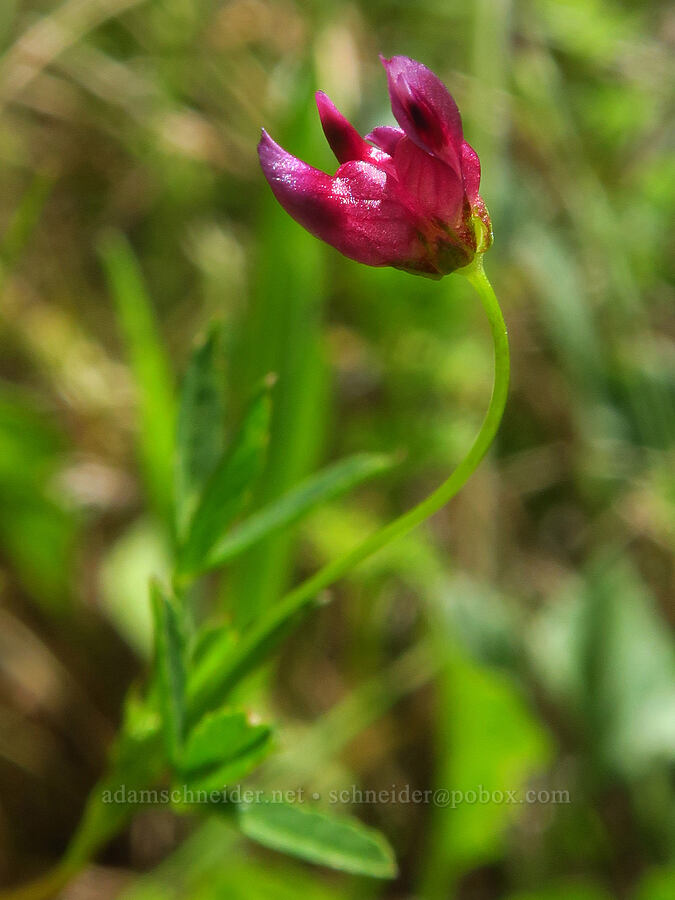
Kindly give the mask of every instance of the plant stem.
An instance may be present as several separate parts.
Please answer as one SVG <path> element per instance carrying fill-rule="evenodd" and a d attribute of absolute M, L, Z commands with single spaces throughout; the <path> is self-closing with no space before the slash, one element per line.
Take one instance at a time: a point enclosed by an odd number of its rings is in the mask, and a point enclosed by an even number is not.
<path fill-rule="evenodd" d="M 491 400 L 480 430 L 466 456 L 446 480 L 424 500 L 368 537 L 363 542 L 325 566 L 307 580 L 292 590 L 255 625 L 245 633 L 225 667 L 208 687 L 208 694 L 198 698 L 194 712 L 199 714 L 209 706 L 211 698 L 222 697 L 223 692 L 232 687 L 264 658 L 267 652 L 285 636 L 303 613 L 318 603 L 321 592 L 359 564 L 396 539 L 401 537 L 439 510 L 458 493 L 478 466 L 493 442 L 503 415 L 508 391 L 510 365 L 507 331 L 496 295 L 483 269 L 481 254 L 471 265 L 460 271 L 470 282 L 478 294 L 489 320 L 494 346 L 494 380 Z"/>
<path fill-rule="evenodd" d="M 476 469 L 494 440 L 504 411 L 508 390 L 510 365 L 507 329 L 494 291 L 483 269 L 481 256 L 477 256 L 478 262 L 466 270 L 466 276 L 478 294 L 488 317 L 493 337 L 495 369 L 493 391 L 487 412 L 479 432 L 466 456 L 443 483 L 421 502 L 368 537 L 359 545 L 325 566 L 305 582 L 289 593 L 281 602 L 285 605 L 300 605 L 337 580 L 344 574 L 394 540 L 406 534 L 449 502 L 465 484 Z"/>

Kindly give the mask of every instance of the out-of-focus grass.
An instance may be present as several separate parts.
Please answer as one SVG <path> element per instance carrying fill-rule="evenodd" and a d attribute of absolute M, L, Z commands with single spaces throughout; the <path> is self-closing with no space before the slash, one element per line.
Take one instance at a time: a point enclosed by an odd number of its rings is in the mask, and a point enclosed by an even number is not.
<path fill-rule="evenodd" d="M 192 340 L 216 317 L 223 321 L 226 375 L 233 422 L 261 374 L 278 372 L 272 447 L 257 501 L 271 499 L 325 461 L 359 450 L 408 451 L 398 472 L 317 513 L 303 530 L 274 536 L 196 601 L 244 625 L 278 597 L 283 587 L 421 496 L 462 456 L 486 404 L 490 385 L 489 335 L 461 279 L 435 283 L 347 262 L 306 235 L 276 207 L 258 171 L 255 148 L 260 125 L 316 166 L 333 166 L 311 104 L 315 86 L 328 91 L 363 131 L 391 118 L 377 51 L 420 57 L 446 80 L 464 112 L 466 133 L 483 158 L 485 195 L 497 238 L 485 262 L 504 305 L 513 343 L 513 389 L 497 448 L 460 497 L 425 528 L 335 586 L 336 601 L 290 640 L 271 678 L 251 687 L 251 705 L 273 709 L 287 746 L 265 777 L 326 794 L 331 787 L 521 790 L 567 790 L 570 803 L 513 805 L 360 804 L 354 811 L 389 835 L 401 860 L 401 880 L 385 888 L 290 865 L 245 852 L 222 826 L 209 823 L 189 836 L 162 810 L 145 814 L 78 886 L 92 896 L 113 896 L 124 881 L 128 897 L 322 897 L 595 898 L 615 896 L 654 900 L 675 895 L 673 797 L 669 777 L 675 751 L 672 640 L 675 390 L 668 235 L 675 189 L 669 149 L 672 15 L 654 0 L 638 6 L 605 0 L 319 4 L 256 0 L 68 0 L 60 3 L 5 1 L 0 7 L 0 461 L 3 642 L 0 660 L 0 874 L 7 883 L 38 873 L 61 853 L 108 745 L 125 687 L 141 672 L 148 625 L 145 578 L 163 565 L 162 481 L 168 477 L 168 382 L 181 374 Z M 125 233 L 138 261 L 158 326 L 154 360 L 167 356 L 140 383 L 122 336 L 150 334 L 116 313 L 96 249 L 110 228 Z M 110 275 L 132 271 L 118 252 Z M 156 874 L 135 875 L 164 859 Z"/>

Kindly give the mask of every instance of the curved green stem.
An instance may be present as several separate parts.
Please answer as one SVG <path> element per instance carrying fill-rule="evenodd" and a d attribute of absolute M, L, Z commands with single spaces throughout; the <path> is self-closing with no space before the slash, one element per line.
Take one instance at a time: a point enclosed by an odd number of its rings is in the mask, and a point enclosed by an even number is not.
<path fill-rule="evenodd" d="M 478 294 L 488 318 L 494 343 L 494 382 L 491 400 L 480 430 L 465 458 L 442 484 L 420 503 L 377 531 L 351 550 L 329 563 L 308 579 L 285 595 L 278 604 L 261 617 L 258 623 L 245 633 L 217 679 L 210 684 L 205 694 L 196 699 L 195 715 L 207 708 L 212 698 L 222 697 L 223 692 L 233 686 L 265 657 L 266 653 L 281 640 L 305 611 L 317 602 L 322 591 L 356 566 L 396 539 L 404 535 L 443 507 L 464 485 L 480 463 L 493 441 L 501 421 L 507 397 L 509 380 L 509 348 L 506 326 L 494 291 L 484 272 L 481 254 L 471 265 L 460 271 L 470 282 Z"/>
<path fill-rule="evenodd" d="M 488 409 L 479 432 L 466 456 L 443 483 L 421 502 L 368 537 L 359 545 L 325 566 L 305 582 L 289 593 L 282 602 L 300 604 L 306 599 L 315 595 L 360 563 L 394 540 L 407 533 L 439 510 L 452 499 L 465 484 L 476 469 L 494 440 L 501 421 L 507 398 L 510 368 L 507 330 L 496 295 L 484 271 L 481 256 L 476 257 L 476 262 L 462 271 L 477 292 L 487 315 L 493 336 L 495 369 L 493 391 Z"/>

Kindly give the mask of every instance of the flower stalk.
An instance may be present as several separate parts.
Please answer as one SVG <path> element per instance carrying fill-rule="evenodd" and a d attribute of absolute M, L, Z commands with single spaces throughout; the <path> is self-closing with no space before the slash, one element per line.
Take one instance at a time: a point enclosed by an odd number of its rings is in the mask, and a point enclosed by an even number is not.
<path fill-rule="evenodd" d="M 422 501 L 368 537 L 359 545 L 325 566 L 309 579 L 286 595 L 280 605 L 302 605 L 356 566 L 393 541 L 403 536 L 445 506 L 462 488 L 481 462 L 494 440 L 502 418 L 508 393 L 510 362 L 507 329 L 495 292 L 484 271 L 481 254 L 467 268 L 457 271 L 466 277 L 478 295 L 488 318 L 494 346 L 494 379 L 491 399 L 481 427 L 468 453 L 444 482 Z"/>

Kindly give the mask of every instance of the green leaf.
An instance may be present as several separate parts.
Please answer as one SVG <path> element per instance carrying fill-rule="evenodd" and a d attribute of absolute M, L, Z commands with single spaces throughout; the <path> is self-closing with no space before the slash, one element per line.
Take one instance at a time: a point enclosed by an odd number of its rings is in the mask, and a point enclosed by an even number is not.
<path fill-rule="evenodd" d="M 223 653 L 218 657 L 210 654 L 209 668 L 211 677 L 191 677 L 189 687 L 189 714 L 196 717 L 222 704 L 232 689 L 259 665 L 268 660 L 270 654 L 292 630 L 312 605 L 318 605 L 319 600 L 315 598 L 309 603 L 298 608 L 291 595 L 290 600 L 282 601 L 241 637 L 230 640 Z"/>
<path fill-rule="evenodd" d="M 177 424 L 174 483 L 175 529 L 179 542 L 184 540 L 206 482 L 212 474 L 224 448 L 224 407 L 223 374 L 220 367 L 221 357 L 222 333 L 220 325 L 215 325 L 209 332 L 206 338 L 194 351 L 187 369 L 182 385 Z"/>
<path fill-rule="evenodd" d="M 436 785 L 451 797 L 456 790 L 465 796 L 482 789 L 486 801 L 440 804 L 435 808 L 430 831 L 429 850 L 424 886 L 424 896 L 436 897 L 453 895 L 453 882 L 467 871 L 502 857 L 509 827 L 526 808 L 519 803 L 504 803 L 508 790 L 520 792 L 534 773 L 545 768 L 552 755 L 551 739 L 533 714 L 513 678 L 505 672 L 481 665 L 464 656 L 454 643 L 451 629 L 438 628 L 439 650 L 447 655 L 447 667 L 440 681 L 439 732 L 440 765 L 436 778 Z"/>
<path fill-rule="evenodd" d="M 311 862 L 346 872 L 378 878 L 394 878 L 397 872 L 394 854 L 386 839 L 378 832 L 363 825 L 355 819 L 333 816 L 327 813 L 280 802 L 261 801 L 250 805 L 238 806 L 238 822 L 243 834 L 262 845 Z"/>
<path fill-rule="evenodd" d="M 607 550 L 590 563 L 583 581 L 571 580 L 561 595 L 540 612 L 530 636 L 531 653 L 538 676 L 552 694 L 557 695 L 571 706 L 582 722 L 604 770 L 631 779 L 653 771 L 658 764 L 670 764 L 675 756 L 675 653 L 655 600 L 637 569 L 617 550 Z"/>
<path fill-rule="evenodd" d="M 238 641 L 232 632 L 220 636 L 219 646 L 200 667 L 198 671 L 191 671 L 188 688 L 190 715 L 198 715 L 223 703 L 231 688 L 258 666 L 292 629 L 311 607 L 321 602 L 316 596 L 306 603 L 298 604 L 292 594 L 262 617 L 254 628 L 249 629 Z M 390 463 L 384 457 L 358 457 L 348 476 L 356 478 L 357 469 L 362 475 L 368 468 L 374 474 L 376 470 L 382 471 Z M 344 464 L 343 475 L 349 470 L 347 463 L 353 463 L 352 459 L 331 467 L 333 471 Z M 327 475 L 327 470 L 318 478 Z"/>
<path fill-rule="evenodd" d="M 394 459 L 384 454 L 356 454 L 331 466 L 310 477 L 275 501 L 254 514 L 233 529 L 213 548 L 204 562 L 204 571 L 220 567 L 258 542 L 285 527 L 298 521 L 319 505 L 339 497 L 363 482 L 390 469 L 394 463 Z"/>
<path fill-rule="evenodd" d="M 231 690 L 258 666 L 269 660 L 270 655 L 309 612 L 322 603 L 321 592 L 310 580 L 289 593 L 231 644 L 212 672 L 213 676 L 210 680 L 202 680 L 198 690 L 190 691 L 190 715 L 199 715 L 222 704 Z"/>
<path fill-rule="evenodd" d="M 181 761 L 181 771 L 190 788 L 200 790 L 220 790 L 240 780 L 258 765 L 271 748 L 272 730 L 268 725 L 250 723 L 243 711 L 220 710 L 204 717 L 196 726 L 187 738 Z"/>
<path fill-rule="evenodd" d="M 175 764 L 181 754 L 185 725 L 185 687 L 184 640 L 178 611 L 157 582 L 153 581 L 151 585 L 151 597 L 155 630 L 156 672 L 165 743 L 169 757 Z"/>
<path fill-rule="evenodd" d="M 587 727 L 605 764 L 612 770 L 630 778 L 651 772 L 658 763 L 671 763 L 675 758 L 675 652 L 657 605 L 641 575 L 622 554 L 609 553 L 604 559 L 598 558 L 588 572 L 579 636 L 579 658 L 582 681 L 581 706 L 587 721 Z"/>
<path fill-rule="evenodd" d="M 226 530 L 243 506 L 248 492 L 261 470 L 268 440 L 271 406 L 269 392 L 272 382 L 268 379 L 253 399 L 245 415 L 244 420 L 229 449 L 222 457 L 203 491 L 200 503 L 194 515 L 188 537 L 179 555 L 178 572 L 182 575 L 192 575 L 199 571 L 205 558 L 216 542 L 222 538 Z"/>
<path fill-rule="evenodd" d="M 147 490 L 156 507 L 164 518 L 169 517 L 174 437 L 174 419 L 175 415 L 171 368 L 161 340 L 152 304 L 145 287 L 138 262 L 126 239 L 120 234 L 112 232 L 100 242 L 99 251 L 111 293 L 114 300 L 119 323 L 125 342 L 138 394 L 139 424 L 139 446 Z"/>
<path fill-rule="evenodd" d="M 446 714 L 451 734 L 450 756 L 444 783 L 466 792 L 480 783 L 491 793 L 522 787 L 533 772 L 544 767 L 551 755 L 550 739 L 538 722 L 508 675 L 473 663 L 457 654 L 451 663 L 446 690 L 447 707 Z M 448 851 L 458 866 L 464 864 L 468 868 L 486 860 L 492 860 L 500 852 L 508 822 L 521 810 L 491 801 L 487 804 L 462 804 L 448 814 L 448 825 L 454 836 Z M 488 743 L 482 738 L 489 733 L 492 738 Z"/>
<path fill-rule="evenodd" d="M 189 714 L 194 714 L 196 709 L 195 701 L 211 685 L 216 683 L 219 672 L 224 666 L 236 642 L 236 635 L 229 625 L 225 625 L 205 626 L 197 633 L 188 671 L 186 693 Z M 197 710 L 196 715 L 200 714 L 203 710 Z"/>

